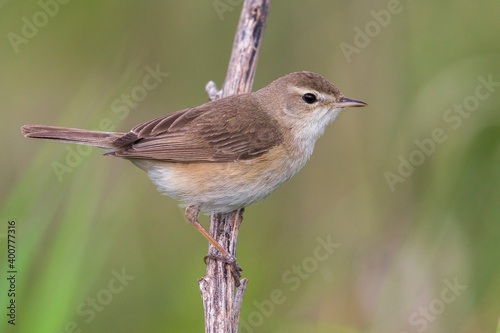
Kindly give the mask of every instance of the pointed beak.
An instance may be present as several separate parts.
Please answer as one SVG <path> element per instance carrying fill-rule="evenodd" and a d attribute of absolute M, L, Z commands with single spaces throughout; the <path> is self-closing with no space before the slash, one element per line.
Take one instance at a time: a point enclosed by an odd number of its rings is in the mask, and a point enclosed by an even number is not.
<path fill-rule="evenodd" d="M 356 100 L 347 98 L 346 97 L 342 97 L 335 105 L 337 107 L 343 108 L 350 107 L 362 107 L 367 106 L 367 104 L 361 101 Z"/>

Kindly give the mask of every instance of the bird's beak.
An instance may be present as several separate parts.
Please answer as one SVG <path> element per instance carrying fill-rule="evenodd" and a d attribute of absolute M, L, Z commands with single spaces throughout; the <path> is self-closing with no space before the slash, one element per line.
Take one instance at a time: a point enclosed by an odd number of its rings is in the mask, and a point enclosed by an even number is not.
<path fill-rule="evenodd" d="M 335 106 L 340 108 L 353 107 L 362 107 L 367 106 L 367 104 L 361 101 L 356 100 L 347 98 L 346 97 L 342 97 L 337 103 L 334 103 Z"/>

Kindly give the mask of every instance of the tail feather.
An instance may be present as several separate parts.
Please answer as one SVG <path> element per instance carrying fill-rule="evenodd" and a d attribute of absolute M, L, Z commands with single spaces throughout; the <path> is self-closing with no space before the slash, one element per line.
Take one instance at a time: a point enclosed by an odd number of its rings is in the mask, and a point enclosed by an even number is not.
<path fill-rule="evenodd" d="M 110 132 L 104 132 L 87 130 L 52 126 L 36 125 L 26 125 L 22 127 L 22 132 L 25 137 L 49 140 L 93 146 L 110 149 L 116 148 L 118 147 L 112 143 L 117 139 L 126 134 L 124 133 Z"/>

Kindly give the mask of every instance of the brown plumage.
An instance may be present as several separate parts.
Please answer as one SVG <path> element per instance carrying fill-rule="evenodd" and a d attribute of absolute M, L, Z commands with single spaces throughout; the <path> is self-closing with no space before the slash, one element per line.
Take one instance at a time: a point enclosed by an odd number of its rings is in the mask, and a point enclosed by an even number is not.
<path fill-rule="evenodd" d="M 174 162 L 225 162 L 252 159 L 269 151 L 272 147 L 280 144 L 282 140 L 282 134 L 279 129 L 277 121 L 261 110 L 259 105 L 252 100 L 249 94 L 245 94 L 226 99 L 221 99 L 193 108 L 183 110 L 157 118 L 136 126 L 128 133 L 101 132 L 40 125 L 27 125 L 22 128 L 23 134 L 27 137 L 61 141 L 71 143 L 92 145 L 113 150 L 105 155 L 135 159 L 147 159 Z M 241 117 L 241 105 L 255 108 Z"/>
<path fill-rule="evenodd" d="M 102 148 L 112 149 L 116 146 L 112 142 L 126 134 L 125 133 L 93 131 L 73 128 L 69 128 L 53 126 L 39 125 L 25 125 L 21 127 L 23 135 L 30 138 L 34 138 L 71 143 L 95 146 Z"/>
<path fill-rule="evenodd" d="M 281 144 L 282 136 L 277 122 L 266 113 L 259 109 L 259 105 L 254 103 L 249 94 L 244 94 L 228 99 L 222 99 L 211 102 L 198 107 L 184 110 L 160 117 L 135 127 L 127 134 L 117 139 L 113 143 L 118 149 L 106 155 L 130 158 L 136 158 L 160 160 L 174 162 L 225 162 L 251 159 L 259 156 L 269 151 L 272 147 Z M 241 117 L 241 105 L 246 105 L 246 109 L 253 108 L 245 117 Z"/>

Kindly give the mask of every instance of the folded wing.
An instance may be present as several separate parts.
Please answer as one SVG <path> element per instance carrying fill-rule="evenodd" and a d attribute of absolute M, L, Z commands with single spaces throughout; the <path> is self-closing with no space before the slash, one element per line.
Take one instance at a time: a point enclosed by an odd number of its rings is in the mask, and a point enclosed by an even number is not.
<path fill-rule="evenodd" d="M 130 132 L 117 139 L 113 143 L 117 150 L 106 155 L 130 158 L 161 160 L 176 162 L 226 162 L 251 159 L 262 155 L 282 142 L 282 134 L 279 129 L 277 122 L 266 113 L 246 95 L 239 95 L 233 97 L 214 101 L 195 108 L 184 110 L 158 118 L 134 127 Z"/>

